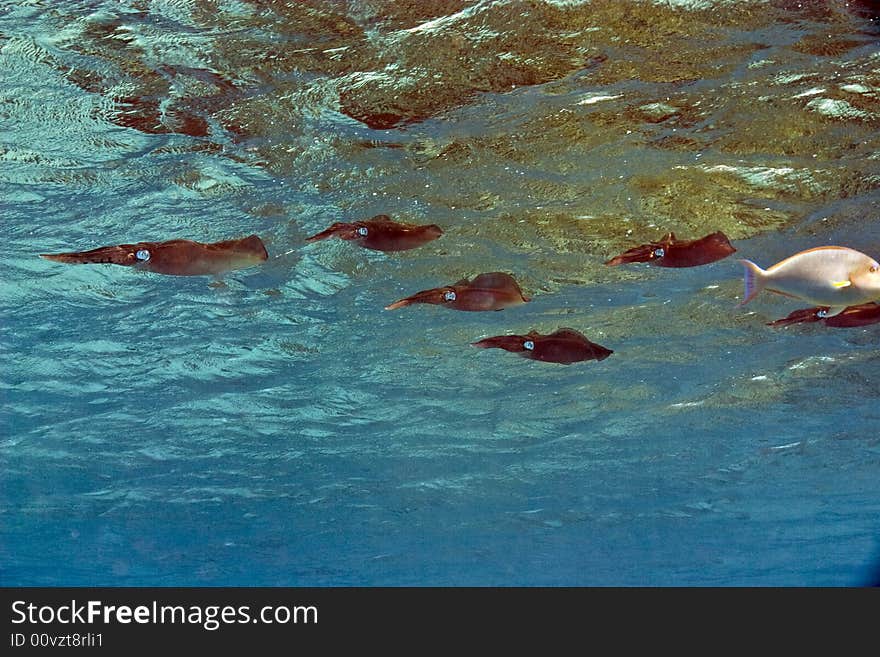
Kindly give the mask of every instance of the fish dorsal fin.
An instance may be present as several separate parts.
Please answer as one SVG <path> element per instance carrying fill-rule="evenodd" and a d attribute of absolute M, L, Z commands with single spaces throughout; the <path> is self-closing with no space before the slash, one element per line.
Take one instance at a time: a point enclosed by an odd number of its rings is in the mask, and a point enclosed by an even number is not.
<path fill-rule="evenodd" d="M 569 328 L 561 328 L 550 335 L 555 337 L 560 338 L 576 339 L 580 341 L 586 338 L 579 332 L 573 329 Z"/>
<path fill-rule="evenodd" d="M 478 288 L 504 290 L 514 290 L 519 291 L 519 287 L 513 277 L 506 273 L 500 272 L 490 272 L 481 274 L 477 276 L 470 282 L 470 286 Z"/>

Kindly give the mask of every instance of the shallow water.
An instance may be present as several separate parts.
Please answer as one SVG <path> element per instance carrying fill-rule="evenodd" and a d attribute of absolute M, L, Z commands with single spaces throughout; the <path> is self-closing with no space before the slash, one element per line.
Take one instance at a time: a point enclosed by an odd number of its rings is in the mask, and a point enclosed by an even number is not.
<path fill-rule="evenodd" d="M 837 330 L 814 324 L 775 329 L 765 324 L 805 304 L 766 294 L 742 309 L 739 255 L 767 266 L 802 248 L 838 243 L 880 256 L 876 219 L 880 194 L 880 30 L 869 3 L 676 1 L 282 2 L 147 0 L 60 2 L 0 3 L 0 181 L 2 226 L 0 357 L 0 584 L 17 585 L 852 585 L 866 582 L 880 553 L 879 326 Z M 173 237 L 213 242 L 251 233 L 264 237 L 270 261 L 222 279 L 169 277 L 112 266 L 65 266 L 35 255 Z M 485 271 L 514 273 L 532 302 L 497 313 L 461 313 L 426 305 L 384 312 L 392 300 Z M 721 229 L 734 241 L 736 256 L 691 270 L 602 265 L 609 256 L 670 231 L 688 239 Z M 483 336 L 572 327 L 615 352 L 607 360 L 561 366 L 467 346 Z M 416 250 L 386 255 L 336 240 L 305 245 L 304 238 L 334 222 L 379 215 L 443 226 L 444 236 Z"/>

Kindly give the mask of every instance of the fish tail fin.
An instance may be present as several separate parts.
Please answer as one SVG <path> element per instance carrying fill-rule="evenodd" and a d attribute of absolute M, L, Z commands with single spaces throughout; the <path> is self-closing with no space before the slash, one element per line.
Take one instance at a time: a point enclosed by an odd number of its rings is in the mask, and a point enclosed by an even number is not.
<path fill-rule="evenodd" d="M 757 265 L 749 260 L 745 259 L 738 260 L 744 267 L 744 296 L 743 301 L 738 305 L 742 306 L 746 304 L 761 292 L 764 288 L 766 284 L 766 272 Z"/>

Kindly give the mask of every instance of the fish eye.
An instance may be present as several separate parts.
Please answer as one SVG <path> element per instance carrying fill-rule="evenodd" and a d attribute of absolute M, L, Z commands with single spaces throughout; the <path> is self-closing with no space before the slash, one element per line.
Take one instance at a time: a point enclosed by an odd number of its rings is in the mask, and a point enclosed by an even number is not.
<path fill-rule="evenodd" d="M 145 249 L 141 249 L 135 252 L 135 257 L 139 260 L 144 261 L 148 261 L 150 258 L 150 254 L 149 250 Z"/>
<path fill-rule="evenodd" d="M 874 273 L 876 273 L 878 270 L 878 265 L 874 264 L 876 265 L 872 265 L 869 269 L 869 272 Z"/>
<path fill-rule="evenodd" d="M 658 258 L 662 258 L 665 254 L 665 249 L 663 248 L 658 248 L 653 251 L 653 256 Z"/>
<path fill-rule="evenodd" d="M 366 227 L 362 226 L 358 227 L 356 232 L 361 236 L 367 236 L 368 234 L 368 230 Z"/>
<path fill-rule="evenodd" d="M 450 290 L 450 291 L 445 292 L 444 296 L 444 300 L 447 301 L 455 301 L 457 297 L 455 292 Z"/>
<path fill-rule="evenodd" d="M 525 340 L 523 344 L 524 349 L 529 350 L 534 350 L 534 342 L 531 340 Z"/>

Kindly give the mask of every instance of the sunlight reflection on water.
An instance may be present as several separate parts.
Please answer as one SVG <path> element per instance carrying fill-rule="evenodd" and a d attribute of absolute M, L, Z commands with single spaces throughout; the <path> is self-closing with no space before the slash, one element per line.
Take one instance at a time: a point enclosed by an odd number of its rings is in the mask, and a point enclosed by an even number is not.
<path fill-rule="evenodd" d="M 876 24 L 839 4 L 797 9 L 789 3 L 701 3 L 686 10 L 668 3 L 631 2 L 627 22 L 614 3 L 472 3 L 447 17 L 440 4 L 323 3 L 310 14 L 293 2 L 263 12 L 243 1 L 209 12 L 199 3 L 152 3 L 140 14 L 115 3 L 18 7 L 0 19 L 3 224 L 7 231 L 0 264 L 1 462 L 5 472 L 0 572 L 6 584 L 625 584 L 854 584 L 865 576 L 877 536 L 876 328 L 832 329 L 815 324 L 773 329 L 765 325 L 798 305 L 770 294 L 741 309 L 740 255 L 768 265 L 802 248 L 839 242 L 878 256 L 878 93 Z M 230 273 L 218 287 L 209 278 L 171 278 L 111 266 L 71 267 L 38 259 L 35 255 L 148 239 L 221 240 L 254 232 L 262 235 L 271 255 L 265 266 Z M 495 313 L 461 313 L 428 305 L 384 311 L 390 301 L 486 271 L 512 272 L 533 301 Z M 693 270 L 603 266 L 609 256 L 671 230 L 688 239 L 723 228 L 739 251 L 734 257 Z M 605 361 L 559 366 L 469 346 L 481 337 L 571 326 L 615 352 Z M 413 251 L 382 255 L 339 240 L 305 244 L 303 238 L 331 224 L 379 215 L 443 226 L 443 237 Z"/>

